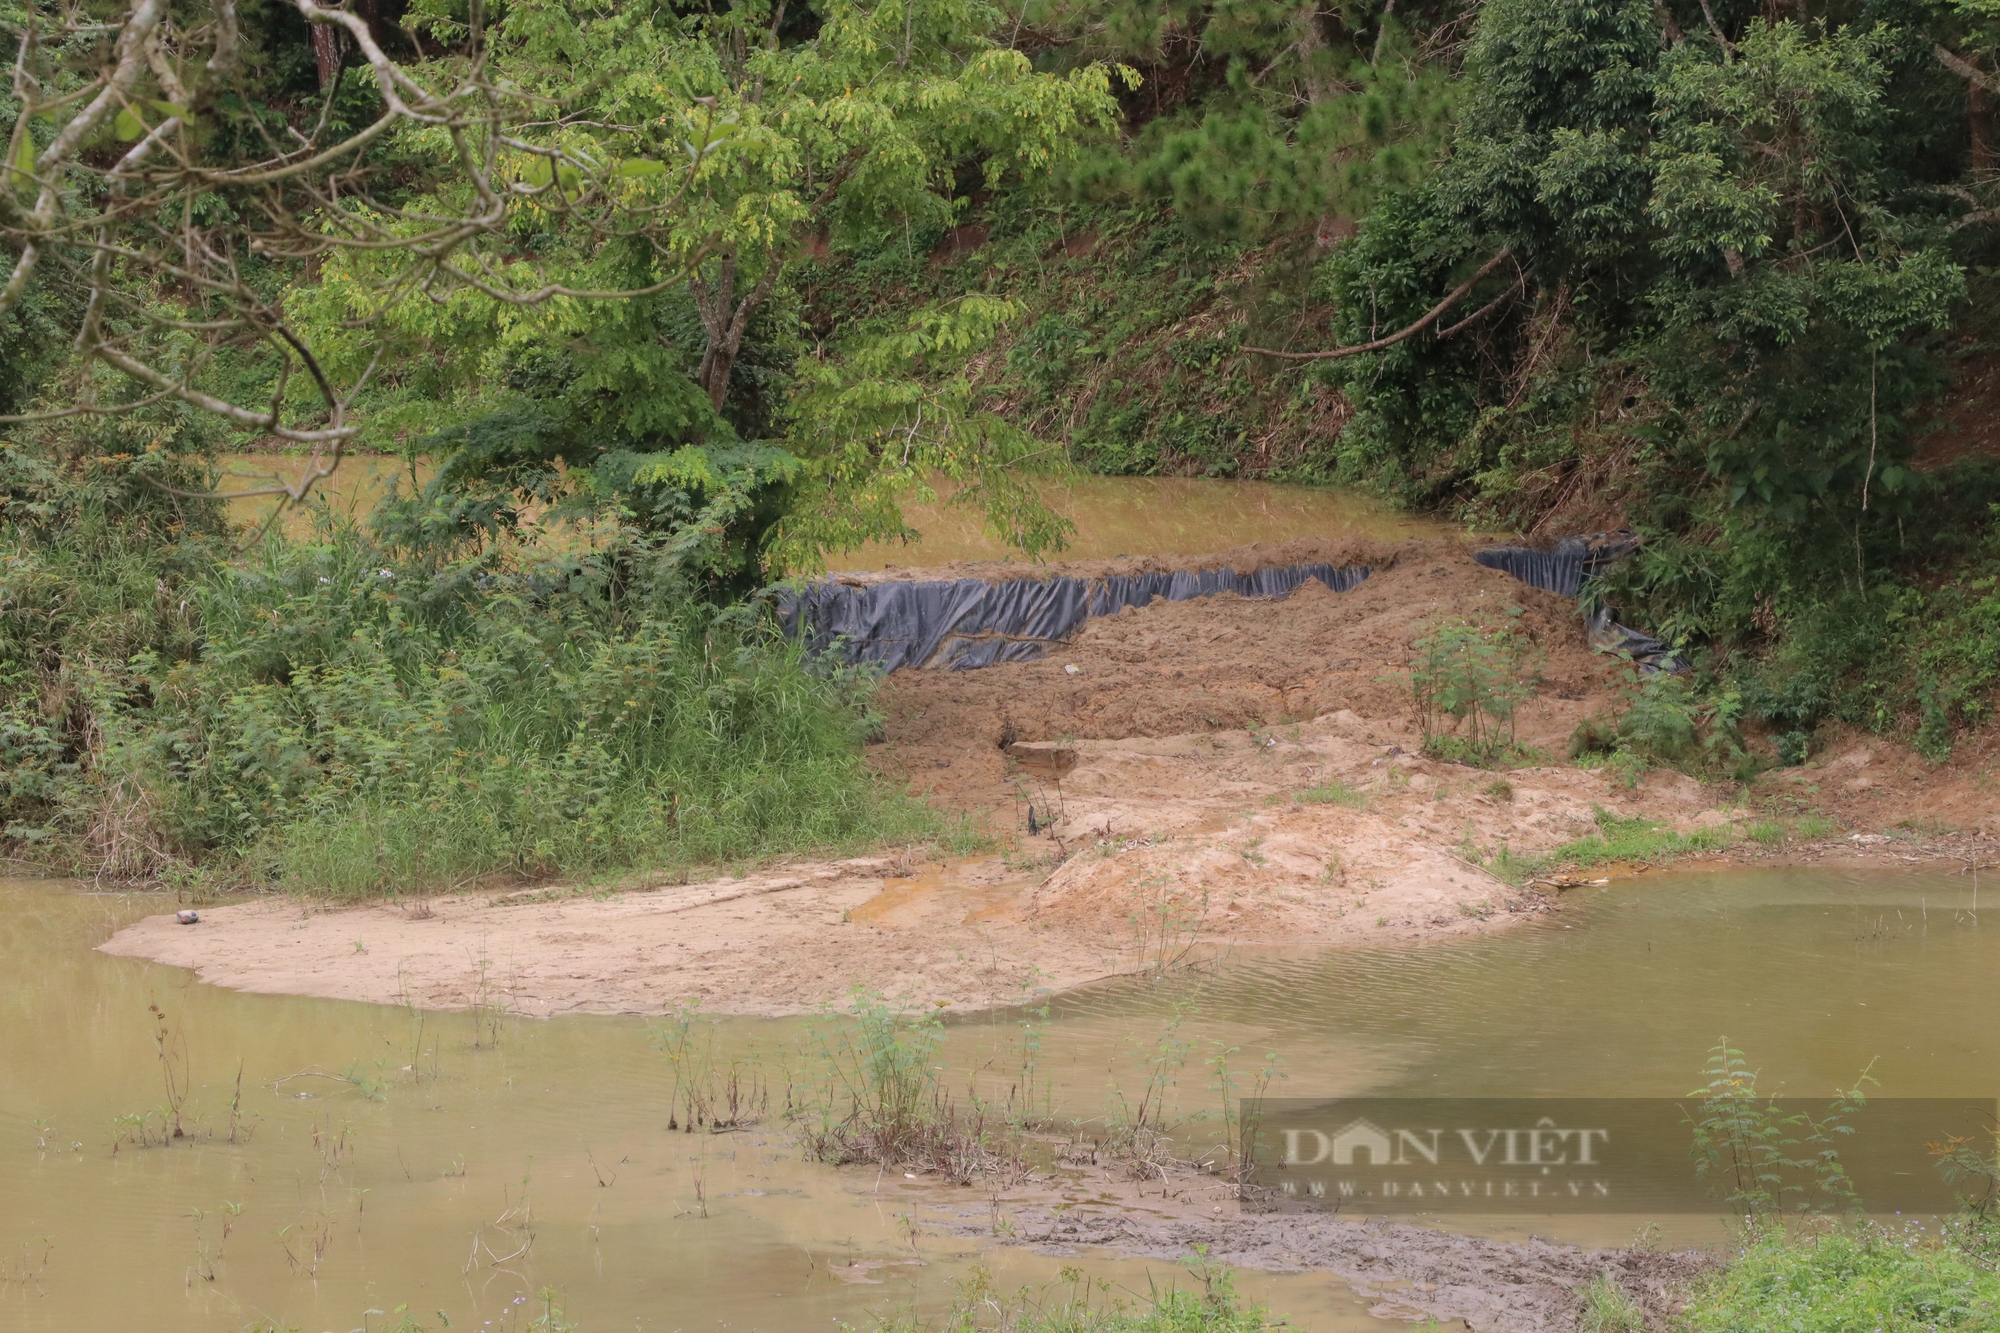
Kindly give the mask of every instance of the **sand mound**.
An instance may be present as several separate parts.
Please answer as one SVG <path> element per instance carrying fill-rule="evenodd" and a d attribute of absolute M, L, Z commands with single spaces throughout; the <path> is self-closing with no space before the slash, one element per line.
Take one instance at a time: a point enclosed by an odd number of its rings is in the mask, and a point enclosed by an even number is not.
<path fill-rule="evenodd" d="M 1518 722 L 1523 743 L 1559 749 L 1582 716 L 1611 704 L 1617 662 L 1591 651 L 1575 604 L 1473 563 L 1462 545 L 1440 542 L 1399 546 L 1297 542 L 1217 554 L 1198 563 L 1218 566 L 1243 553 L 1269 557 L 1266 564 L 1324 561 L 1373 564 L 1377 572 L 1351 593 L 1334 593 L 1312 582 L 1282 602 L 1225 596 L 1153 605 L 1094 620 L 1043 661 L 964 672 L 899 672 L 888 679 L 880 701 L 888 726 L 882 763 L 942 797 L 976 797 L 1005 776 L 1001 744 L 1017 740 L 1159 737 L 1224 729 L 1269 728 L 1345 710 L 1371 721 L 1405 725 L 1410 711 L 1406 670 L 1414 643 L 1430 624 L 1460 618 L 1497 626 L 1519 607 L 1518 626 L 1542 657 L 1543 685 Z M 949 786 L 930 779 L 942 769 L 951 769 Z"/>

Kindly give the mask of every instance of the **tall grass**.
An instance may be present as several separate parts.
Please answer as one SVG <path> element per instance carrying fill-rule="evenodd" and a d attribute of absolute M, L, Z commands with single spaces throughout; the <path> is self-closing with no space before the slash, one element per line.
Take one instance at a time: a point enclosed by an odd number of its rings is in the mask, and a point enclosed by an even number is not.
<path fill-rule="evenodd" d="M 540 551 L 466 574 L 392 562 L 351 527 L 304 546 L 273 540 L 255 563 L 221 571 L 202 597 L 211 650 L 189 677 L 188 712 L 202 743 L 183 754 L 169 743 L 152 756 L 175 780 L 173 814 L 191 839 L 241 848 L 251 874 L 337 896 L 443 888 L 498 871 L 532 876 L 688 866 L 781 851 L 832 851 L 935 834 L 940 823 L 929 809 L 872 781 L 859 759 L 871 679 L 815 666 L 742 607 L 719 609 L 684 600 L 618 617 L 604 615 L 589 561 Z"/>
<path fill-rule="evenodd" d="M 443 890 L 488 876 L 590 875 L 740 861 L 777 853 L 833 853 L 938 835 L 942 822 L 928 807 L 873 779 L 860 758 L 874 679 L 809 661 L 772 631 L 757 605 L 718 603 L 638 535 L 533 544 L 513 535 L 424 546 L 325 518 L 309 541 L 274 534 L 249 553 L 231 554 L 213 503 L 183 504 L 148 478 L 199 487 L 202 465 L 180 456 L 57 459 L 0 449 L 0 810 L 12 854 L 30 851 L 58 868 L 132 879 L 182 872 L 345 897 Z"/>

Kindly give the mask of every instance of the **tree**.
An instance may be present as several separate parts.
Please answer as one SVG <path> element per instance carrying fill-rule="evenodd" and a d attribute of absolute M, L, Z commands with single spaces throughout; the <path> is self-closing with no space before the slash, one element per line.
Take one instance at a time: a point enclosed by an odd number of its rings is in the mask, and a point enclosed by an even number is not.
<path fill-rule="evenodd" d="M 14 115 L 0 233 L 12 262 L 0 315 L 58 276 L 85 294 L 76 350 L 142 386 L 140 397 L 103 403 L 80 378 L 81 399 L 55 412 L 122 411 L 172 397 L 242 428 L 314 451 L 290 497 L 330 474 L 356 430 L 353 401 L 413 341 L 438 354 L 437 335 L 467 341 L 440 354 L 465 366 L 501 338 L 575 322 L 577 309 L 681 291 L 694 297 L 706 343 L 695 377 L 710 410 L 697 413 L 663 374 L 654 416 L 699 435 L 723 406 L 747 329 L 809 237 L 951 211 L 954 170 L 972 160 L 990 185 L 1011 171 L 1042 171 L 1114 111 L 1103 67 L 1042 76 L 990 37 L 1001 15 L 979 0 L 826 0 L 809 35 L 787 41 L 786 3 L 761 0 L 691 17 L 655 10 L 599 10 L 561 0 L 518 0 L 487 21 L 479 7 L 419 6 L 411 17 L 433 54 L 393 61 L 362 17 L 308 0 L 290 0 L 308 26 L 338 30 L 368 80 L 363 96 L 328 89 L 311 116 L 279 114 L 260 96 L 258 56 L 269 33 L 245 31 L 230 0 L 178 15 L 158 0 L 130 0 L 115 24 L 98 24 L 51 1 L 7 20 L 15 45 Z M 253 404 L 215 390 L 217 360 L 263 357 L 269 401 Z"/>

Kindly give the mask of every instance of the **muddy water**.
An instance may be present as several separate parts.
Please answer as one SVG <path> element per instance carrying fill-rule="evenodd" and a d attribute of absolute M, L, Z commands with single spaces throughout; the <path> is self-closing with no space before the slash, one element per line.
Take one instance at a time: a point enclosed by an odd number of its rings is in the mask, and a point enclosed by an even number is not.
<path fill-rule="evenodd" d="M 2000 882 L 1986 877 L 1987 922 L 1981 927 L 1977 886 L 1966 874 L 1858 872 L 1794 869 L 1647 875 L 1565 894 L 1566 910 L 1497 935 L 1440 946 L 1239 954 L 1211 972 L 1159 984 L 1102 987 L 1056 1001 L 1047 1046 L 1068 1053 L 1068 1080 L 1056 1099 L 1077 1104 L 1090 1096 L 1090 1068 L 1123 1052 L 1128 1066 L 1167 1031 L 1162 1012 L 1180 1004 L 1193 1014 L 1178 1034 L 1210 1052 L 1230 1048 L 1239 1071 L 1279 1057 L 1274 1095 L 1607 1096 L 1681 1097 L 1700 1084 L 1707 1053 L 1723 1037 L 1746 1054 L 1767 1090 L 1817 1098 L 1849 1085 L 1870 1065 L 1881 1096 L 2000 1096 Z M 1633 1234 L 1634 1219 L 1612 1217 L 1469 1226 L 1486 1234 L 1541 1234 L 1587 1243 L 1620 1243 Z M 1664 1232 L 1697 1243 L 1714 1238 L 1707 1219 L 1664 1219 Z M 1204 1071 L 1182 1080 L 1181 1098 L 1213 1085 Z"/>
<path fill-rule="evenodd" d="M 1082 475 L 1046 491 L 1048 502 L 1077 525 L 1077 535 L 1061 557 L 1091 559 L 1130 554 L 1204 553 L 1253 542 L 1276 542 L 1305 537 L 1367 536 L 1386 540 L 1460 535 L 1456 527 L 1391 511 L 1369 498 L 1331 489 L 1187 478 L 1105 477 Z M 853 552 L 828 556 L 829 566 L 846 570 L 873 570 L 1019 556 L 985 530 L 979 514 L 941 502 L 906 506 L 906 520 L 923 535 L 917 544 L 874 543 Z M 364 516 L 394 482 L 407 492 L 432 474 L 429 464 L 378 456 L 348 458 L 319 488 L 337 514 Z M 233 493 L 268 488 L 278 479 L 296 481 L 303 461 L 274 455 L 225 455 L 219 461 L 223 474 L 219 490 Z M 279 501 L 267 496 L 241 498 L 230 506 L 235 522 L 250 525 L 266 520 Z M 300 537 L 311 532 L 310 517 L 296 511 L 285 518 L 287 532 Z"/>
<path fill-rule="evenodd" d="M 1058 558 L 1095 559 L 1127 555 L 1201 554 L 1248 543 L 1356 536 L 1390 540 L 1463 535 L 1457 527 L 1389 510 L 1376 501 L 1346 491 L 1255 482 L 1165 477 L 1113 477 L 1077 475 L 1065 485 L 1046 489 L 1047 502 L 1076 525 L 1076 535 Z M 929 566 L 952 561 L 1019 558 L 984 528 L 978 512 L 941 503 L 905 506 L 906 521 L 923 535 L 917 544 L 873 543 L 854 552 L 827 556 L 831 568 L 856 571 Z"/>
<path fill-rule="evenodd" d="M 933 1185 L 803 1164 L 783 1129 L 703 1138 L 665 1131 L 667 1076 L 641 1019 L 519 1022 L 225 991 L 193 983 L 186 972 L 98 955 L 90 947 L 128 920 L 171 908 L 170 900 L 93 896 L 50 881 L 0 881 L 0 1201 L 0 1330 L 238 1330 L 266 1318 L 313 1333 L 393 1324 L 366 1312 L 407 1305 L 427 1328 L 520 1329 L 542 1286 L 557 1287 L 584 1330 L 826 1329 L 837 1318 L 867 1329 L 874 1313 L 940 1312 L 979 1263 L 1007 1290 L 1056 1282 L 1063 1261 L 984 1242 L 908 1233 L 913 1203 L 952 1192 Z M 1321 1331 L 1383 1330 L 1344 1292 L 1311 1275 L 1247 1276 L 1244 1289 Z M 120 1119 L 167 1102 L 150 1005 L 160 1006 L 186 1059 L 185 1139 L 138 1146 Z M 722 1036 L 736 1051 L 795 1051 L 799 1024 L 732 1022 Z M 1174 1266 L 1091 1257 L 1089 1272 L 1136 1292 L 1177 1278 Z M 240 1060 L 243 1087 L 233 1144 L 230 1109 Z"/>
<path fill-rule="evenodd" d="M 571 1018 L 538 1024 L 220 991 L 166 968 L 98 955 L 89 946 L 161 900 L 90 896 L 59 884 L 0 884 L 0 1192 L 0 1328 L 228 1330 L 271 1316 L 310 1330 L 360 1328 L 365 1310 L 445 1311 L 455 1328 L 513 1328 L 535 1289 L 556 1285 L 586 1329 L 806 1328 L 914 1307 L 935 1312 L 980 1261 L 1007 1287 L 1054 1280 L 1061 1260 L 906 1229 L 913 1204 L 937 1202 L 942 1187 L 808 1165 L 777 1129 L 700 1139 L 663 1130 L 666 1075 L 641 1020 Z M 1567 912 L 1491 937 L 1423 948 L 1237 955 L 1200 974 L 1105 984 L 1031 1010 L 970 1017 L 952 1026 L 946 1057 L 954 1070 L 1017 1071 L 1030 1024 L 1051 1108 L 1081 1118 L 1106 1112 L 1114 1085 L 1133 1092 L 1163 1047 L 1182 1051 L 1168 1070 L 1180 1113 L 1211 1109 L 1220 1099 L 1209 1060 L 1222 1051 L 1239 1071 L 1278 1057 L 1282 1093 L 1681 1095 L 1697 1083 L 1706 1050 L 1725 1033 L 1777 1087 L 1820 1094 L 1871 1063 L 1885 1095 L 1984 1095 L 2000 1091 L 2000 931 L 1981 927 L 1966 876 L 1789 870 L 1648 876 L 1581 893 Z M 152 1003 L 186 1049 L 188 1139 L 142 1148 L 116 1120 L 165 1101 Z M 1305 1328 L 1377 1328 L 1338 1287 L 1309 1275 L 1249 1275 L 1244 1285 Z M 1450 1223 L 1467 1229 L 1623 1241 L 1642 1218 Z M 736 1020 L 719 1029 L 725 1046 L 775 1061 L 801 1038 L 801 1023 Z M 1072 1261 L 1137 1291 L 1168 1270 L 1096 1255 Z M 237 1062 L 244 1069 L 237 1144 L 227 1141 Z M 1678 1222 L 1675 1237 L 1714 1240 L 1715 1222 Z"/>
<path fill-rule="evenodd" d="M 377 455 L 363 455 L 343 459 L 333 476 L 316 484 L 313 494 L 322 496 L 336 515 L 353 518 L 365 517 L 394 483 L 406 494 L 431 476 L 430 464 Z M 282 501 L 278 496 L 249 494 L 283 484 L 297 484 L 306 466 L 305 460 L 280 454 L 221 455 L 216 461 L 220 475 L 216 488 L 220 494 L 244 496 L 229 503 L 229 515 L 236 524 L 253 527 L 267 521 Z M 289 536 L 306 537 L 312 532 L 311 516 L 295 508 L 281 519 Z"/>

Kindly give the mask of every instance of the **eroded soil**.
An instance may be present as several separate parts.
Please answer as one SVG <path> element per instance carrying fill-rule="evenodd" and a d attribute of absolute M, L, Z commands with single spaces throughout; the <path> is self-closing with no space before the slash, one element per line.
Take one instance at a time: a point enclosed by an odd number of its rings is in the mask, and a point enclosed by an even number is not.
<path fill-rule="evenodd" d="M 1227 946 L 1441 939 L 1500 928 L 1527 912 L 1559 910 L 1559 894 L 1515 888 L 1477 865 L 1497 852 L 1542 853 L 1596 829 L 1598 810 L 1661 821 L 1682 832 L 1717 824 L 1820 816 L 1816 843 L 1738 844 L 1759 855 L 1890 859 L 1981 856 L 1980 840 L 2000 833 L 2000 791 L 1990 739 L 1940 767 L 1889 741 L 1840 738 L 1810 767 L 1770 771 L 1745 790 L 1656 771 L 1635 786 L 1563 760 L 1578 721 L 1619 711 L 1623 665 L 1591 649 L 1574 605 L 1475 564 L 1458 543 L 1297 542 L 1220 552 L 1199 565 L 1368 564 L 1377 572 L 1345 595 L 1311 582 L 1282 603 L 1223 595 L 1098 618 L 1044 661 L 965 672 L 900 672 L 882 688 L 885 739 L 869 753 L 879 771 L 988 823 L 999 852 L 950 865 L 898 857 L 778 866 L 743 877 L 572 893 L 548 888 L 331 911 L 271 900 L 206 908 L 195 927 L 157 916 L 119 933 L 105 949 L 196 969 L 204 980 L 233 987 L 444 1008 L 504 1004 L 518 1013 L 662 1013 L 689 1003 L 718 1014 L 807 1012 L 862 987 L 963 1008 L 991 1006 Z M 1456 618 L 1515 628 L 1532 646 L 1540 684 L 1516 717 L 1516 741 L 1547 759 L 1502 773 L 1423 758 L 1405 673 L 1414 641 L 1429 625 Z M 1155 565 L 1124 559 L 1053 568 L 1086 575 Z M 959 566 L 936 576 L 1019 576 L 1019 567 Z"/>

